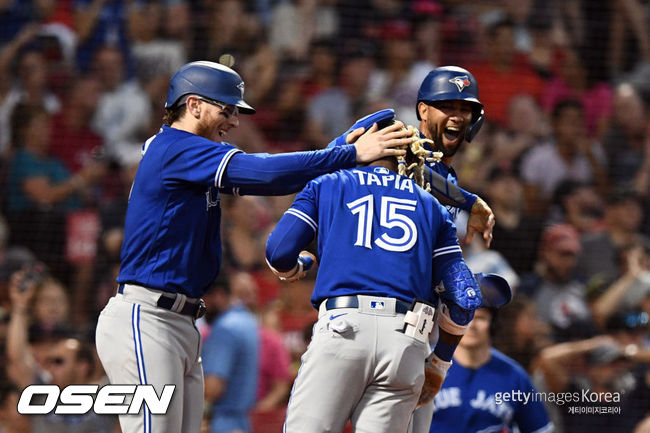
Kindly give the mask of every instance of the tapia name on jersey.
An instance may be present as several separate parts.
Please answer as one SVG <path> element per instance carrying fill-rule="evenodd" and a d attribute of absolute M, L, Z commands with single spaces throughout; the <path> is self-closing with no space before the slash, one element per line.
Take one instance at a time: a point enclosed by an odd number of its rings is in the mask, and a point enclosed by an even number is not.
<path fill-rule="evenodd" d="M 387 187 L 391 185 L 398 190 L 414 193 L 414 183 L 411 179 L 400 176 L 384 167 L 375 167 L 373 172 L 366 172 L 358 170 L 352 170 L 358 177 L 360 185 L 369 186 L 375 185 L 380 186 Z"/>

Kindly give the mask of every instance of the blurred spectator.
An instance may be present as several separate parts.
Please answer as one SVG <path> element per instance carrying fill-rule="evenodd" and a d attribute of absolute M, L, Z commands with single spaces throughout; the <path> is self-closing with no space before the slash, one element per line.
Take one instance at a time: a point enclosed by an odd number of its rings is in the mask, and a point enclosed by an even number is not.
<path fill-rule="evenodd" d="M 602 81 L 594 82 L 591 72 L 587 70 L 579 58 L 577 52 L 570 47 L 566 47 L 559 55 L 557 71 L 545 87 L 542 99 L 542 105 L 546 113 L 551 113 L 557 104 L 566 99 L 575 99 L 581 102 L 584 112 L 584 123 L 587 136 L 593 139 L 601 139 L 609 119 L 612 114 L 616 115 L 616 109 L 612 110 L 612 103 L 613 93 L 609 83 Z"/>
<path fill-rule="evenodd" d="M 305 101 L 322 91 L 335 85 L 338 72 L 338 67 L 339 59 L 335 50 L 336 48 L 334 39 L 315 39 L 312 43 L 309 50 L 309 56 L 307 69 L 304 74 L 304 78 L 301 79 L 301 87 L 300 92 Z"/>
<path fill-rule="evenodd" d="M 596 233 L 585 234 L 581 240 L 582 251 L 578 258 L 576 273 L 582 280 L 586 281 L 597 274 L 607 278 L 617 278 L 621 276 L 618 257 L 618 251 L 630 245 L 647 242 L 647 239 L 639 231 L 643 215 L 639 196 L 632 190 L 625 188 L 612 190 L 605 201 L 604 220 L 604 231 Z"/>
<path fill-rule="evenodd" d="M 603 201 L 592 184 L 568 179 L 561 182 L 554 191 L 553 197 L 546 218 L 546 223 L 549 225 L 561 223 L 568 223 L 578 230 L 580 234 L 591 233 L 602 230 L 602 221 L 604 214 L 603 208 L 604 206 Z"/>
<path fill-rule="evenodd" d="M 10 145 L 16 146 L 11 124 L 11 119 L 16 106 L 21 103 L 30 106 L 44 109 L 49 114 L 55 114 L 60 110 L 61 104 L 57 96 L 50 91 L 47 79 L 48 65 L 47 60 L 37 40 L 38 28 L 30 25 L 24 28 L 12 41 L 2 48 L 0 55 L 0 77 L 2 81 L 0 85 L 0 152 L 6 155 L 8 154 Z"/>
<path fill-rule="evenodd" d="M 650 245 L 635 244 L 621 250 L 621 276 L 612 283 L 601 293 L 594 300 L 591 304 L 594 320 L 603 328 L 613 315 L 638 308 L 646 298 L 650 298 Z"/>
<path fill-rule="evenodd" d="M 281 334 L 278 330 L 279 325 L 276 303 L 271 303 L 259 313 L 260 323 L 259 333 L 260 349 L 259 380 L 257 390 L 257 398 L 255 407 L 251 416 L 254 433 L 261 433 L 266 432 L 270 433 L 282 431 L 286 412 L 286 405 L 294 378 L 291 373 L 290 367 L 291 359 L 290 354 L 285 345 Z"/>
<path fill-rule="evenodd" d="M 555 341 L 593 335 L 594 329 L 590 311 L 586 301 L 586 286 L 573 277 L 578 255 L 581 247 L 578 232 L 572 227 L 564 223 L 546 228 L 542 234 L 539 251 L 539 259 L 534 272 L 523 277 L 519 288 L 520 292 L 530 297 L 534 301 L 541 320 L 550 325 L 553 329 Z"/>
<path fill-rule="evenodd" d="M 541 400 L 526 401 L 514 399 L 507 402 L 499 400 L 499 396 L 526 394 L 533 395 L 537 392 L 525 370 L 513 360 L 491 347 L 491 333 L 498 327 L 497 312 L 486 308 L 479 308 L 457 348 L 454 354 L 453 363 L 439 393 L 435 398 L 435 410 L 431 424 L 431 432 L 505 431 L 514 430 L 524 433 L 544 433 L 554 430 Z"/>
<path fill-rule="evenodd" d="M 498 222 L 494 228 L 491 248 L 501 253 L 516 272 L 521 275 L 531 271 L 537 255 L 539 238 L 542 230 L 542 220 L 538 217 L 527 213 L 525 206 L 522 182 L 511 171 L 494 168 L 487 179 L 486 186 L 487 199 L 491 206 Z"/>
<path fill-rule="evenodd" d="M 531 95 L 519 94 L 512 97 L 508 105 L 507 118 L 507 124 L 505 128 L 497 128 L 493 145 L 493 152 L 491 157 L 495 164 L 506 169 L 513 169 L 519 164 L 521 158 L 524 153 L 544 140 L 550 133 L 548 124 L 539 105 Z"/>
<path fill-rule="evenodd" d="M 90 123 L 96 110 L 100 93 L 100 84 L 95 77 L 86 76 L 77 78 L 71 81 L 69 90 L 64 99 L 64 109 L 58 114 L 52 118 L 49 152 L 63 162 L 70 173 L 77 173 L 85 166 L 100 156 L 102 141 L 100 137 L 91 130 Z"/>
<path fill-rule="evenodd" d="M 0 384 L 0 432 L 5 433 L 24 433 L 31 432 L 32 421 L 31 417 L 22 415 L 18 413 L 17 408 L 18 402 L 21 394 L 21 390 L 17 386 L 10 382 L 1 381 Z"/>
<path fill-rule="evenodd" d="M 418 91 L 423 80 L 436 65 L 415 62 L 418 55 L 412 35 L 412 25 L 406 20 L 394 19 L 384 23 L 381 32 L 382 37 L 381 46 L 381 68 L 371 75 L 370 90 L 370 101 L 385 100 L 387 104 L 395 109 L 396 117 L 408 125 L 417 125 L 419 122 L 413 102 L 417 100 Z"/>
<path fill-rule="evenodd" d="M 265 138 L 271 153 L 302 150 L 308 149 L 305 130 L 307 98 L 303 91 L 312 84 L 307 82 L 311 78 L 318 79 L 318 77 L 303 78 L 299 72 L 286 72 L 279 74 L 275 89 L 270 96 L 257 111 L 254 122 L 259 126 Z M 315 88 L 319 87 L 318 83 L 313 83 Z M 321 54 L 311 54 L 317 56 Z"/>
<path fill-rule="evenodd" d="M 46 280 L 40 284 L 30 277 L 29 272 L 19 271 L 12 276 L 9 289 L 12 306 L 7 338 L 7 369 L 8 377 L 21 388 L 33 383 L 43 382 L 54 384 L 62 388 L 68 385 L 89 383 L 93 376 L 94 364 L 93 347 L 70 333 L 56 334 L 53 328 L 43 327 L 48 321 L 61 318 L 64 311 L 43 303 L 58 305 L 61 298 L 61 286 L 52 280 Z M 91 411 L 84 415 L 70 416 L 51 414 L 31 417 L 33 433 L 95 432 L 112 433 L 118 420 L 113 416 L 98 415 Z M 29 344 L 29 324 L 32 320 L 36 323 L 40 323 L 40 338 L 49 333 L 52 339 L 37 352 L 34 346 Z M 33 302 L 35 315 L 31 317 L 29 307 Z"/>
<path fill-rule="evenodd" d="M 639 0 L 620 0 L 612 10 L 612 27 L 610 35 L 609 56 L 612 78 L 618 78 L 622 73 L 630 71 L 641 64 L 650 62 L 650 36 L 647 30 L 649 15 L 646 3 Z"/>
<path fill-rule="evenodd" d="M 70 302 L 68 298 L 68 294 L 62 283 L 51 277 L 39 277 L 43 280 L 36 288 L 33 304 L 33 324 L 41 329 L 53 329 L 57 326 L 65 326 L 69 322 L 70 312 Z"/>
<path fill-rule="evenodd" d="M 646 105 L 635 88 L 625 82 L 616 87 L 613 102 L 614 107 L 610 123 L 603 139 L 603 145 L 607 158 L 607 168 L 610 181 L 614 187 L 634 187 L 635 178 L 643 172 L 650 171 L 650 158 L 648 148 L 648 117 L 649 113 Z M 647 194 L 647 184 L 646 190 L 641 192 Z"/>
<path fill-rule="evenodd" d="M 497 274 L 505 279 L 511 287 L 516 287 L 519 283 L 519 277 L 516 271 L 510 265 L 503 255 L 497 250 L 493 248 L 487 249 L 482 239 L 478 237 L 473 237 L 471 244 L 463 244 L 463 255 L 467 265 L 473 273 L 492 273 Z"/>
<path fill-rule="evenodd" d="M 441 65 L 442 34 L 441 36 L 443 12 L 443 8 L 442 4 L 434 0 L 416 0 L 411 2 L 411 11 L 412 15 L 410 20 L 413 24 L 413 38 L 417 55 L 416 64 L 415 69 L 426 69 L 427 72 Z"/>
<path fill-rule="evenodd" d="M 96 52 L 105 46 L 113 47 L 129 62 L 129 34 L 148 18 L 143 15 L 140 8 L 133 6 L 142 4 L 143 0 L 74 0 L 74 26 L 78 37 L 77 64 L 82 73 L 88 72 Z M 121 63 L 119 67 L 125 67 L 125 63 Z"/>
<path fill-rule="evenodd" d="M 293 381 L 290 372 L 290 355 L 283 342 L 282 336 L 277 330 L 278 324 L 277 311 L 275 305 L 271 304 L 260 313 L 260 362 L 259 379 L 257 395 L 257 401 L 255 409 L 262 412 L 284 407 Z"/>
<path fill-rule="evenodd" d="M 204 2 L 204 10 L 194 15 L 200 20 L 193 23 L 194 31 L 193 49 L 190 59 L 218 59 L 223 53 L 230 53 L 236 58 L 252 54 L 256 47 L 263 39 L 261 22 L 249 7 L 251 2 L 244 2 L 237 0 L 222 0 L 215 2 Z"/>
<path fill-rule="evenodd" d="M 96 50 L 93 66 L 93 74 L 103 86 L 97 109 L 92 122 L 93 130 L 102 136 L 108 155 L 118 161 L 122 166 L 126 166 L 138 163 L 141 157 L 142 143 L 150 135 L 151 105 L 150 98 L 136 79 L 125 80 L 124 71 L 124 56 L 118 49 L 108 46 L 101 46 Z"/>
<path fill-rule="evenodd" d="M 244 271 L 248 272 L 257 271 L 265 267 L 264 256 L 265 238 L 262 237 L 264 220 L 267 212 L 260 198 L 249 196 L 241 197 L 223 197 L 222 200 L 225 213 L 229 216 L 222 230 L 223 234 L 223 267 L 232 271 Z"/>
<path fill-rule="evenodd" d="M 517 293 L 513 300 L 499 311 L 499 320 L 498 325 L 495 329 L 494 342 L 494 347 L 513 359 L 524 367 L 528 372 L 532 373 L 533 366 L 541 349 L 552 344 L 550 327 L 538 317 L 535 305 L 528 297 Z"/>
<path fill-rule="evenodd" d="M 594 142 L 586 137 L 583 124 L 583 111 L 582 106 L 577 100 L 563 100 L 557 104 L 553 111 L 552 116 L 553 135 L 550 141 L 532 148 L 523 156 L 520 169 L 520 173 L 526 183 L 526 196 L 529 210 L 539 215 L 546 210 L 554 190 L 562 180 L 570 179 L 586 182 L 595 181 L 601 186 L 605 185 L 604 160 L 604 155 L 598 143 Z"/>
<path fill-rule="evenodd" d="M 338 16 L 334 7 L 335 1 L 329 0 L 291 0 L 278 3 L 273 7 L 269 28 L 269 39 L 271 47 L 276 54 L 282 57 L 300 60 L 306 59 L 311 42 L 316 39 L 333 37 L 337 34 L 338 26 Z"/>
<path fill-rule="evenodd" d="M 211 433 L 221 433 L 250 432 L 249 412 L 254 406 L 257 387 L 257 376 L 259 357 L 259 347 L 258 326 L 254 316 L 247 308 L 243 299 L 251 295 L 242 289 L 251 286 L 247 284 L 239 284 L 236 280 L 251 277 L 244 273 L 235 273 L 229 279 L 229 285 L 217 285 L 213 291 L 219 313 L 204 344 L 202 354 L 205 383 L 205 394 L 206 404 L 211 413 Z"/>
<path fill-rule="evenodd" d="M 485 54 L 481 60 L 469 68 L 481 84 L 480 91 L 480 98 L 482 103 L 489 108 L 488 119 L 502 126 L 506 125 L 507 119 L 507 108 L 512 98 L 518 94 L 529 94 L 539 101 L 542 91 L 542 81 L 530 66 L 527 59 L 515 53 L 514 24 L 510 18 L 505 17 L 489 24 L 486 30 Z"/>
<path fill-rule="evenodd" d="M 607 432 L 631 431 L 643 415 L 634 412 L 628 404 L 630 392 L 637 386 L 647 387 L 647 385 L 636 383 L 634 377 L 630 371 L 632 358 L 626 354 L 610 336 L 599 336 L 590 339 L 563 343 L 548 347 L 541 352 L 539 364 L 549 391 L 555 393 L 577 393 L 582 396 L 585 390 L 589 398 L 581 398 L 576 402 L 578 407 L 609 407 L 617 408 L 621 411 L 611 411 L 593 412 L 571 411 L 562 406 L 564 432 L 588 433 L 596 431 Z M 605 393 L 618 397 L 604 398 Z"/>
<path fill-rule="evenodd" d="M 375 51 L 373 46 L 366 43 L 355 41 L 347 41 L 345 53 L 342 57 L 342 64 L 337 86 L 324 90 L 316 95 L 309 101 L 307 109 L 307 132 L 311 145 L 321 146 L 339 134 L 356 119 L 365 115 L 365 106 L 368 102 L 369 83 L 376 66 L 375 61 Z"/>
<path fill-rule="evenodd" d="M 140 6 L 140 14 L 146 17 L 133 29 L 132 34 L 131 54 L 136 75 L 140 77 L 151 77 L 164 74 L 168 80 L 183 64 L 187 63 L 187 56 L 186 49 L 182 41 L 178 38 L 170 39 L 164 37 L 163 24 L 165 13 L 170 10 L 170 6 L 164 2 L 157 2 L 149 1 Z M 179 17 L 174 17 L 173 21 Z"/>
<path fill-rule="evenodd" d="M 94 348 L 87 343 L 76 338 L 65 338 L 55 343 L 47 355 L 44 366 L 51 376 L 51 383 L 63 388 L 72 384 L 87 384 L 92 376 L 95 365 Z M 34 416 L 32 420 L 33 424 L 32 433 L 81 433 L 86 432 L 113 433 L 117 424 L 117 417 L 113 415 L 99 415 L 91 410 L 85 415 L 59 415 L 52 413 L 45 415 Z"/>
<path fill-rule="evenodd" d="M 100 166 L 93 164 L 87 165 L 72 177 L 59 159 L 48 156 L 49 147 L 50 119 L 46 112 L 41 108 L 18 105 L 15 110 L 12 119 L 15 142 L 18 147 L 11 164 L 11 172 L 8 185 L 7 215 L 11 229 L 12 243 L 23 245 L 38 253 L 39 258 L 47 264 L 57 277 L 63 278 L 62 272 L 66 272 L 66 265 L 62 261 L 66 235 L 66 216 L 69 211 L 79 207 L 81 197 L 87 190 L 103 173 Z"/>
<path fill-rule="evenodd" d="M 291 354 L 292 370 L 294 378 L 301 364 L 300 359 L 302 355 L 306 350 L 311 337 L 312 325 L 318 320 L 318 313 L 311 305 L 310 299 L 315 281 L 315 276 L 316 272 L 310 272 L 304 279 L 290 283 L 283 282 L 281 288 L 279 299 L 280 305 L 278 313 L 279 317 L 279 325 L 284 338 L 285 345 Z"/>

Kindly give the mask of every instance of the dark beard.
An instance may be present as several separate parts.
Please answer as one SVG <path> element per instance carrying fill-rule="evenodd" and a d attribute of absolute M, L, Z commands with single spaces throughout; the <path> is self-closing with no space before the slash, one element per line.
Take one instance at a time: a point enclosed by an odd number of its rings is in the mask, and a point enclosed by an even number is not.
<path fill-rule="evenodd" d="M 432 138 L 434 146 L 434 151 L 442 152 L 444 157 L 453 157 L 458 151 L 461 147 L 464 141 L 464 132 L 462 138 L 459 142 L 458 146 L 453 149 L 448 149 L 443 146 L 443 140 L 442 133 L 439 134 L 437 124 L 433 128 L 428 128 L 428 132 Z"/>

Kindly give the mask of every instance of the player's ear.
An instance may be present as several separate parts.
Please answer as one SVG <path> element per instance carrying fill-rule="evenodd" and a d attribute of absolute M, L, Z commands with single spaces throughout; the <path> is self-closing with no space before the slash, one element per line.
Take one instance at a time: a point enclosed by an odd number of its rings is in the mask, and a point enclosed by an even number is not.
<path fill-rule="evenodd" d="M 429 106 L 425 103 L 421 101 L 418 104 L 417 108 L 419 115 L 422 120 L 426 120 L 426 117 Z"/>
<path fill-rule="evenodd" d="M 198 119 L 200 116 L 200 103 L 199 105 L 200 100 L 195 96 L 191 95 L 187 98 L 186 103 L 186 110 L 189 114 Z"/>

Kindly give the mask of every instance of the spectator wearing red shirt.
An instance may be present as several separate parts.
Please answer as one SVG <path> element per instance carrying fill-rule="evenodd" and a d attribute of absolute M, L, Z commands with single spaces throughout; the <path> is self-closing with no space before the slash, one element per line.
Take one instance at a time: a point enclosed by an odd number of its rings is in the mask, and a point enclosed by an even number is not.
<path fill-rule="evenodd" d="M 544 84 L 542 80 L 533 69 L 525 56 L 516 53 L 514 35 L 514 23 L 509 17 L 505 16 L 489 24 L 485 31 L 484 59 L 469 68 L 473 73 L 480 85 L 481 102 L 486 106 L 490 107 L 487 119 L 504 127 L 507 122 L 507 110 L 511 99 L 515 96 L 521 94 L 530 94 L 539 102 Z"/>
<path fill-rule="evenodd" d="M 102 144 L 101 138 L 90 129 L 90 123 L 95 111 L 100 93 L 100 84 L 95 78 L 83 77 L 72 82 L 67 99 L 67 107 L 52 119 L 52 125 L 50 137 L 50 153 L 59 158 L 70 172 L 76 173 L 93 158 L 94 153 L 98 151 Z"/>

